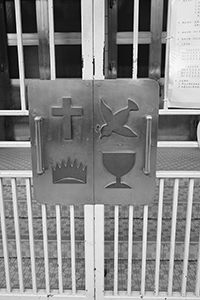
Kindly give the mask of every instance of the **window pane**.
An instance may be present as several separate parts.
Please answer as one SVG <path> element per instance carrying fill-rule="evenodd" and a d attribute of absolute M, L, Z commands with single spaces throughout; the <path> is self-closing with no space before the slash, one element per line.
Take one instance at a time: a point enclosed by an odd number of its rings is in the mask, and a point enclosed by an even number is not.
<path fill-rule="evenodd" d="M 117 47 L 118 51 L 118 62 L 117 77 L 120 78 L 131 78 L 132 76 L 132 53 L 133 49 L 132 45 L 120 45 Z"/>
<path fill-rule="evenodd" d="M 144 44 L 140 44 L 139 46 L 138 44 L 138 77 L 142 78 L 144 77 L 148 77 L 149 65 L 149 45 Z"/>
<path fill-rule="evenodd" d="M 165 67 L 165 60 L 166 48 L 166 44 L 162 44 L 161 60 L 161 77 L 164 77 Z"/>
<path fill-rule="evenodd" d="M 14 4 L 14 0 L 6 0 L 5 5 L 6 3 L 6 16 L 7 28 L 7 32 L 10 33 L 16 33 L 16 26 L 15 15 Z"/>
<path fill-rule="evenodd" d="M 36 9 L 35 0 L 31 0 L 27 1 L 28 0 L 23 0 L 21 1 L 22 19 L 22 32 L 25 33 L 35 33 L 37 32 L 36 15 Z"/>
<path fill-rule="evenodd" d="M 117 31 L 119 32 L 128 31 L 133 31 L 133 0 L 127 0 L 125 1 L 119 1 L 118 4 L 118 27 Z"/>
<path fill-rule="evenodd" d="M 24 46 L 24 52 L 25 70 L 25 78 L 39 78 L 39 69 L 38 52 L 38 46 Z"/>
<path fill-rule="evenodd" d="M 54 0 L 54 20 L 55 32 L 81 32 L 81 1 L 79 0 Z"/>
<path fill-rule="evenodd" d="M 167 30 L 167 19 L 168 5 L 168 0 L 164 0 L 163 11 L 163 26 L 162 30 L 165 31 Z"/>
<path fill-rule="evenodd" d="M 151 0 L 140 0 L 139 3 L 139 31 L 150 31 L 150 23 L 151 5 Z"/>
<path fill-rule="evenodd" d="M 10 77 L 13 78 L 19 78 L 18 60 L 17 53 L 17 46 L 12 46 L 8 47 L 8 57 L 9 65 Z"/>
<path fill-rule="evenodd" d="M 36 7 L 35 0 L 22 0 L 21 3 L 22 26 L 22 32 L 25 33 L 36 33 L 37 31 L 36 18 Z M 14 0 L 6 0 L 6 12 L 7 28 L 7 32 L 10 33 L 16 33 L 16 26 L 15 11 Z"/>
<path fill-rule="evenodd" d="M 56 47 L 55 45 L 56 65 L 56 77 L 59 78 L 81 78 L 82 76 L 82 68 L 81 49 L 81 45 L 57 45 Z"/>

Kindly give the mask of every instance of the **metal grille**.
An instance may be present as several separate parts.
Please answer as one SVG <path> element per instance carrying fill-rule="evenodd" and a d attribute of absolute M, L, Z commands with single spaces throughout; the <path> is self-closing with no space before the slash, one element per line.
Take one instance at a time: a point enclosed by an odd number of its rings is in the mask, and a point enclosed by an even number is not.
<path fill-rule="evenodd" d="M 0 298 L 22 296 L 28 299 L 30 295 L 36 297 L 48 297 L 52 295 L 56 298 L 66 297 L 107 299 L 172 298 L 181 299 L 187 295 L 187 299 L 199 299 L 200 291 L 200 241 L 199 162 L 197 142 L 190 144 L 184 143 L 179 145 L 179 149 L 165 149 L 157 154 L 162 161 L 157 176 L 156 196 L 153 204 L 149 206 L 114 206 L 92 205 L 67 207 L 57 205 L 53 207 L 37 204 L 34 198 L 31 182 L 31 171 L 30 158 L 20 147 L 30 147 L 29 143 L 0 142 L 1 147 L 18 147 L 21 154 L 20 160 L 14 155 L 14 151 L 5 149 L 7 156 L 0 156 L 9 163 L 1 165 L 0 194 L 0 271 Z M 38 69 L 31 70 L 32 64 L 27 72 L 29 60 L 24 45 L 31 47 L 38 47 L 40 60 L 34 55 L 34 67 L 38 59 L 39 71 L 46 69 L 51 79 L 78 75 L 84 79 L 103 79 L 108 72 L 108 27 L 104 28 L 105 21 L 108 17 L 108 6 L 104 6 L 104 1 L 99 0 L 91 1 L 24 1 L 6 1 L 8 36 L 9 46 L 12 84 L 20 87 L 20 105 L 19 110 L 0 111 L 2 116 L 27 116 L 26 93 L 27 77 L 38 76 Z M 155 18 L 155 12 L 149 8 L 152 3 L 155 9 L 156 1 L 131 0 L 133 11 L 130 15 L 134 22 L 129 19 L 127 27 L 128 33 L 116 34 L 116 43 L 120 52 L 120 47 L 127 47 L 127 58 L 118 58 L 119 74 L 132 77 L 148 77 L 148 73 L 154 62 L 148 60 L 152 45 L 150 33 L 156 35 L 155 29 L 151 28 L 150 20 Z M 66 57 L 65 47 L 79 48 L 77 56 L 73 55 L 78 67 L 74 71 Z M 189 115 L 199 115 L 199 110 L 160 110 L 160 114 Z M 35 3 L 37 4 L 37 17 L 41 12 L 49 21 L 41 24 L 37 34 L 36 25 L 36 14 Z M 166 30 L 167 8 L 168 1 L 164 1 L 163 30 Z M 144 20 L 141 7 L 148 7 L 148 17 Z M 75 10 L 79 15 L 77 24 L 71 17 Z M 161 44 L 165 43 L 166 32 L 161 34 Z M 50 66 L 42 64 L 47 61 L 50 60 Z M 147 55 L 143 56 L 139 53 L 144 50 Z M 60 66 L 65 59 L 66 67 Z M 65 8 L 69 18 L 65 19 Z M 170 146 L 174 147 L 178 145 L 172 142 Z M 28 25 L 30 13 L 32 20 Z M 164 50 L 162 61 L 164 66 Z M 65 50 L 59 52 L 59 47 Z M 44 24 L 46 31 L 42 31 Z M 93 67 L 95 57 L 95 71 Z M 126 1 L 117 1 L 123 4 Z M 48 46 L 44 47 L 45 40 Z M 161 27 L 157 26 L 159 33 Z M 115 0 L 108 3 L 114 4 Z M 173 169 L 168 165 L 173 165 Z M 184 158 L 181 162 L 180 157 Z"/>

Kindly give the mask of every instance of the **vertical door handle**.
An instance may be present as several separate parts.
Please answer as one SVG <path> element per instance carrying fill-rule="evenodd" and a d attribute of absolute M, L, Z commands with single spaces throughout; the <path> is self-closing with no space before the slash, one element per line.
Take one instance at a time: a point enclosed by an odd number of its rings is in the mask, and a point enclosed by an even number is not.
<path fill-rule="evenodd" d="M 146 118 L 146 137 L 145 154 L 145 160 L 144 167 L 143 171 L 145 175 L 149 175 L 150 173 L 150 165 L 151 151 L 152 137 L 151 139 L 152 129 L 152 117 L 151 115 L 147 115 Z"/>
<path fill-rule="evenodd" d="M 43 118 L 39 116 L 37 116 L 34 118 L 35 128 L 35 135 L 36 153 L 36 164 L 37 174 L 41 175 L 42 174 L 44 173 L 43 161 L 42 150 L 42 124 Z"/>

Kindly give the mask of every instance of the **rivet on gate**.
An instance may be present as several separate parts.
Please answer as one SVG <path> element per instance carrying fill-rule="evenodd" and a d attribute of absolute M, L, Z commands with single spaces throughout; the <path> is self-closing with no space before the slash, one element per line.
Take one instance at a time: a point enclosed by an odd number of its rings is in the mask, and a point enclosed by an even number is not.
<path fill-rule="evenodd" d="M 98 83 L 98 87 L 99 86 L 102 84 Z"/>

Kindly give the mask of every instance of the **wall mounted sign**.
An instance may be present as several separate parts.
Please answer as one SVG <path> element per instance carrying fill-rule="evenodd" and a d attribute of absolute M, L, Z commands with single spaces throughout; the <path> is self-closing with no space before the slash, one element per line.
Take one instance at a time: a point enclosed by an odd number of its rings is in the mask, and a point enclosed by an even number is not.
<path fill-rule="evenodd" d="M 169 74 L 167 74 L 168 78 L 168 106 L 171 107 L 194 108 L 200 108 L 200 96 L 199 98 L 200 90 L 200 0 L 171 0 L 170 19 L 170 26 L 167 38 L 169 46 Z"/>
<path fill-rule="evenodd" d="M 157 135 L 158 109 L 159 100 L 158 95 L 158 86 L 156 82 L 151 80 L 111 80 L 95 81 L 73 80 L 58 80 L 54 81 L 32 81 L 29 86 L 29 100 L 32 156 L 33 166 L 33 181 L 36 199 L 41 203 L 56 204 L 107 204 L 146 204 L 151 203 L 154 197 L 155 185 L 156 159 Z"/>

